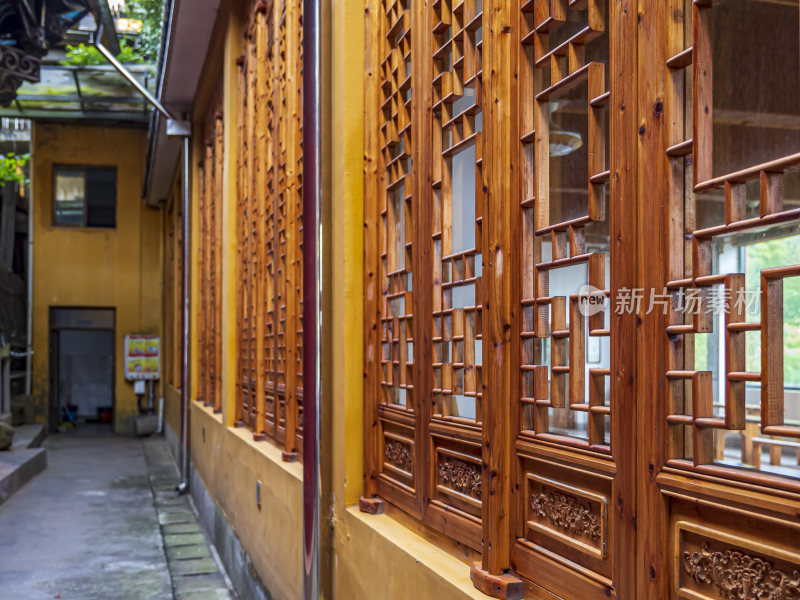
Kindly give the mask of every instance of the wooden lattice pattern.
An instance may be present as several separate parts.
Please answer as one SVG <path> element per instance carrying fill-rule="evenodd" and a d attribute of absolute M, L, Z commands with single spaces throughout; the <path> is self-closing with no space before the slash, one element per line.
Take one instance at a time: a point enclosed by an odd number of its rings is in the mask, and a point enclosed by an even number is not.
<path fill-rule="evenodd" d="M 767 238 L 781 225 L 797 224 L 800 214 L 796 197 L 788 204 L 788 189 L 794 182 L 793 172 L 800 163 L 800 155 L 774 142 L 775 131 L 797 149 L 800 140 L 790 125 L 797 116 L 770 113 L 768 92 L 756 111 L 749 113 L 750 136 L 765 135 L 768 143 L 760 147 L 740 128 L 724 141 L 717 128 L 735 128 L 742 119 L 723 106 L 728 91 L 717 84 L 726 80 L 715 76 L 715 70 L 730 66 L 719 61 L 727 54 L 770 52 L 771 65 L 795 64 L 794 73 L 773 73 L 775 84 L 762 87 L 793 98 L 792 84 L 796 85 L 798 2 L 776 6 L 698 1 L 684 4 L 684 27 L 673 31 L 669 41 L 671 57 L 667 62 L 676 114 L 667 153 L 671 165 L 669 238 L 671 258 L 666 289 L 671 298 L 667 335 L 668 429 L 668 460 L 680 467 L 697 467 L 725 461 L 725 437 L 733 432 L 741 436 L 741 464 L 761 468 L 761 446 L 770 447 L 771 463 L 780 465 L 783 446 L 800 453 L 800 422 L 786 422 L 784 399 L 784 281 L 800 275 L 800 264 L 785 264 L 760 269 L 760 319 L 753 319 L 748 309 L 745 268 L 722 269 L 718 256 L 720 240 Z M 715 398 L 715 371 L 696 368 L 702 359 L 698 344 L 702 334 L 719 336 L 719 354 L 725 356 L 719 367 L 719 397 Z M 772 21 L 770 38 L 759 37 L 756 47 L 746 45 L 757 40 L 730 34 L 731 25 L 750 19 L 756 21 L 767 15 Z M 747 371 L 746 346 L 754 335 L 760 336 L 761 371 Z M 735 153 L 730 146 L 743 147 L 750 161 L 733 168 L 723 160 Z M 760 384 L 760 401 L 747 402 L 747 386 Z M 789 20 L 791 41 L 781 37 L 781 21 Z M 725 477 L 744 476 L 742 471 L 721 470 Z M 765 151 L 774 153 L 764 162 L 754 159 Z M 748 97 L 741 88 L 734 92 L 738 98 Z M 751 78 L 765 75 L 747 70 Z M 723 322 L 714 314 L 724 310 Z M 724 26 L 715 30 L 715 19 Z M 769 131 L 758 130 L 762 122 Z"/>
<path fill-rule="evenodd" d="M 300 2 L 292 1 L 278 5 L 256 2 L 246 31 L 243 53 L 240 59 L 239 97 L 238 232 L 238 277 L 237 316 L 239 345 L 237 399 L 238 424 L 252 428 L 255 440 L 271 437 L 283 445 L 287 459 L 296 458 L 300 444 L 300 420 L 302 413 L 302 170 L 301 87 L 302 67 Z"/>
<path fill-rule="evenodd" d="M 221 249 L 222 220 L 221 216 L 223 164 L 223 125 L 221 96 L 218 88 L 204 122 L 204 158 L 200 163 L 198 256 L 200 280 L 205 283 L 200 288 L 198 340 L 199 344 L 199 393 L 197 399 L 216 410 L 221 410 Z"/>
<path fill-rule="evenodd" d="M 453 422 L 481 423 L 482 330 L 481 326 L 482 268 L 481 246 L 484 197 L 482 131 L 482 14 L 480 2 L 470 1 L 458 3 L 441 0 L 435 4 L 433 95 L 434 143 L 434 227 L 433 238 L 434 282 L 433 311 L 434 333 L 434 415 Z"/>
<path fill-rule="evenodd" d="M 482 356 L 482 252 L 484 199 L 482 111 L 483 91 L 483 59 L 482 52 L 483 14 L 480 0 L 451 1 L 439 0 L 433 3 L 432 39 L 433 55 L 432 87 L 433 141 L 431 249 L 433 282 L 431 310 L 433 327 L 432 382 L 433 407 L 427 427 L 434 458 L 434 468 L 427 521 L 442 528 L 445 511 L 456 509 L 465 515 L 464 528 L 455 538 L 472 545 L 480 522 L 482 501 L 481 453 L 483 411 Z"/>
<path fill-rule="evenodd" d="M 380 78 L 379 157 L 377 162 L 380 218 L 378 280 L 380 288 L 379 312 L 380 346 L 379 397 L 375 399 L 383 433 L 379 442 L 382 467 L 379 484 L 386 497 L 405 497 L 416 494 L 418 482 L 414 458 L 416 436 L 413 423 L 416 411 L 416 392 L 413 379 L 414 349 L 412 280 L 413 276 L 413 234 L 414 212 L 412 207 L 414 186 L 412 152 L 412 130 L 411 13 L 409 0 L 386 0 L 380 3 L 380 30 L 374 33 L 379 50 L 377 70 Z"/>
<path fill-rule="evenodd" d="M 175 387 L 180 387 L 182 324 L 182 292 L 183 260 L 182 213 L 180 209 L 181 195 L 181 181 L 176 177 L 169 199 L 164 221 L 164 245 L 165 249 L 164 274 L 164 320 L 165 324 L 163 346 L 164 357 L 163 366 L 164 378 L 167 383 Z"/>
<path fill-rule="evenodd" d="M 407 0 L 389 0 L 384 4 L 386 33 L 383 42 L 382 82 L 383 95 L 381 135 L 383 163 L 385 167 L 382 218 L 381 286 L 383 299 L 381 314 L 382 349 L 381 358 L 382 386 L 384 409 L 414 411 L 414 394 L 411 370 L 413 364 L 412 299 L 412 214 L 411 103 L 411 74 L 410 69 L 411 49 L 410 14 Z"/>
<path fill-rule="evenodd" d="M 609 172 L 607 157 L 608 136 L 607 113 L 610 96 L 606 74 L 608 58 L 607 9 L 605 0 L 583 2 L 538 0 L 523 4 L 523 98 L 520 111 L 523 152 L 523 261 L 522 306 L 523 314 L 521 379 L 522 383 L 523 433 L 607 452 L 611 402 L 607 395 L 609 366 L 587 367 L 587 346 L 610 336 L 605 308 L 586 317 L 580 307 L 589 300 L 589 289 L 570 285 L 570 293 L 563 293 L 564 284 L 551 285 L 552 279 L 567 271 L 571 280 L 579 269 L 578 283 L 593 286 L 595 297 L 608 297 L 606 266 L 609 259 L 607 236 L 607 203 Z M 577 412 L 586 415 L 585 424 L 575 422 Z"/>

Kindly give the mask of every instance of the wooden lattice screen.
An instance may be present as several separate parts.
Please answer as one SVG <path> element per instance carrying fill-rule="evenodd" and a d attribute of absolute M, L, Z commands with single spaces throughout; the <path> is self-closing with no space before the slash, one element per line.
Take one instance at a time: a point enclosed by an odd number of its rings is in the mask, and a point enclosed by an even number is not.
<path fill-rule="evenodd" d="M 482 13 L 480 0 L 457 2 L 438 0 L 424 11 L 407 0 L 382 0 L 370 8 L 366 43 L 368 80 L 375 84 L 365 97 L 367 176 L 365 183 L 365 287 L 367 314 L 375 316 L 375 327 L 365 329 L 366 359 L 365 404 L 367 487 L 361 508 L 378 510 L 373 497 L 377 493 L 426 523 L 476 550 L 481 547 L 482 333 L 481 321 L 482 219 L 484 188 L 482 165 Z"/>
<path fill-rule="evenodd" d="M 628 598 L 714 596 L 755 593 L 727 587 L 729 574 L 708 574 L 707 564 L 735 556 L 782 570 L 762 588 L 766 594 L 785 589 L 797 567 L 796 542 L 800 439 L 800 265 L 796 265 L 800 244 L 800 0 L 431 0 L 370 0 L 365 14 L 364 345 L 365 512 L 380 512 L 388 502 L 437 541 L 443 536 L 472 558 L 480 551 L 482 564 L 471 572 L 477 588 L 500 597 L 521 597 L 522 590 L 545 597 Z M 741 555 L 738 528 L 759 540 Z"/>
<path fill-rule="evenodd" d="M 423 254 L 432 256 L 433 294 L 431 301 L 433 354 L 432 359 L 432 410 L 425 415 L 434 463 L 426 520 L 474 548 L 480 548 L 480 523 L 482 503 L 481 453 L 483 413 L 482 406 L 482 339 L 481 312 L 483 292 L 482 263 L 482 230 L 485 189 L 483 174 L 482 91 L 483 58 L 482 51 L 483 14 L 481 0 L 466 0 L 462 3 L 440 0 L 433 4 L 432 46 L 433 50 L 432 86 L 433 90 L 432 189 L 433 204 L 430 251 Z M 460 521 L 454 528 L 452 521 Z"/>
<path fill-rule="evenodd" d="M 221 410 L 221 339 L 222 305 L 221 273 L 223 137 L 222 99 L 219 86 L 206 116 L 203 127 L 204 155 L 199 164 L 199 222 L 198 251 L 200 294 L 198 311 L 199 383 L 199 393 L 197 399 L 216 411 Z"/>
<path fill-rule="evenodd" d="M 597 590 L 616 573 L 607 548 L 627 542 L 628 525 L 606 516 L 616 473 L 628 468 L 627 436 L 615 447 L 611 435 L 616 407 L 630 401 L 612 381 L 612 341 L 622 322 L 609 315 L 610 283 L 631 282 L 631 271 L 612 268 L 624 259 L 623 244 L 611 251 L 611 230 L 628 226 L 624 201 L 630 202 L 630 177 L 612 177 L 610 104 L 613 91 L 610 28 L 631 23 L 624 8 L 604 0 L 531 0 L 512 4 L 477 0 L 434 0 L 427 9 L 403 0 L 376 0 L 368 12 L 366 33 L 365 144 L 365 303 L 368 327 L 365 331 L 365 490 L 361 510 L 378 512 L 386 499 L 428 527 L 483 555 L 483 567 L 494 575 L 513 569 L 531 579 L 554 555 L 597 573 L 584 590 Z M 586 509 L 587 526 L 572 529 L 557 519 L 561 496 Z M 475 575 L 478 587 L 496 593 L 510 581 L 481 584 L 483 575 Z M 564 589 L 558 571 L 553 569 L 553 589 Z M 629 139 L 615 150 L 627 154 L 635 140 Z M 618 83 L 620 102 L 631 101 Z M 618 58 L 620 73 L 630 67 Z M 619 365 L 632 358 L 619 355 Z"/>
<path fill-rule="evenodd" d="M 237 232 L 237 321 L 238 333 L 237 425 L 250 427 L 256 440 L 271 438 L 284 445 L 284 459 L 297 459 L 301 439 L 302 393 L 302 176 L 301 81 L 302 71 L 300 2 L 295 0 L 277 4 L 256 2 L 249 11 L 242 56 L 237 60 L 240 68 L 239 87 Z"/>
<path fill-rule="evenodd" d="M 692 4 L 676 2 L 675 10 L 684 10 L 683 27 L 672 28 L 669 43 L 672 55 L 666 64 L 672 85 L 671 105 L 675 115 L 667 152 L 671 167 L 670 192 L 670 262 L 666 290 L 670 303 L 667 361 L 668 399 L 668 464 L 750 481 L 762 481 L 762 475 L 721 466 L 749 466 L 765 471 L 788 473 L 781 456 L 784 448 L 800 456 L 800 422 L 797 407 L 785 405 L 785 397 L 794 398 L 784 377 L 785 335 L 796 331 L 796 307 L 784 302 L 797 295 L 800 268 L 794 256 L 774 252 L 780 244 L 793 241 L 800 216 L 800 110 L 798 106 L 798 2 L 768 4 L 696 1 Z M 726 452 L 726 442 L 738 437 L 740 453 Z M 769 449 L 770 465 L 762 464 L 762 449 Z M 757 252 L 772 245 L 772 254 Z"/>

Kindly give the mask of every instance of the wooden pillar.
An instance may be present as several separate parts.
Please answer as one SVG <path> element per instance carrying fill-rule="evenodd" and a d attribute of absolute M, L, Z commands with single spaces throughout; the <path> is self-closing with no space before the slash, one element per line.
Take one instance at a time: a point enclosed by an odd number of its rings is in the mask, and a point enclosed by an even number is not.
<path fill-rule="evenodd" d="M 379 375 L 372 363 L 380 357 L 381 350 L 380 333 L 380 261 L 378 248 L 380 243 L 380 200 L 383 196 L 381 174 L 383 169 L 379 138 L 380 106 L 381 27 L 381 0 L 367 0 L 365 15 L 365 36 L 364 55 L 365 59 L 364 92 L 364 170 L 365 177 L 363 234 L 364 238 L 364 273 L 363 278 L 364 300 L 364 324 L 363 339 L 365 360 L 363 364 L 364 492 L 358 502 L 362 511 L 374 514 L 383 512 L 383 501 L 377 498 L 377 476 L 379 468 L 377 398 L 380 392 Z"/>
<path fill-rule="evenodd" d="M 620 314 L 614 309 L 618 290 L 635 288 L 637 284 L 637 218 L 649 218 L 652 211 L 639 206 L 637 198 L 637 147 L 631 137 L 637 130 L 640 144 L 648 127 L 637 122 L 637 4 L 636 0 L 620 0 L 609 3 L 610 17 L 610 171 L 611 211 L 609 225 L 612 262 L 610 275 L 611 305 L 610 327 L 611 339 L 611 385 L 612 409 L 611 424 L 612 454 L 617 468 L 612 503 L 617 529 L 613 544 L 608 551 L 615 556 L 614 580 L 618 598 L 634 598 L 636 577 L 632 551 L 636 546 L 637 515 L 635 473 L 636 437 L 627 433 L 641 420 L 637 410 L 636 386 L 637 347 L 635 343 L 625 343 L 636 338 L 641 315 L 624 311 Z M 651 182 L 653 176 L 647 175 L 647 181 Z M 648 308 L 642 303 L 643 311 Z"/>
<path fill-rule="evenodd" d="M 474 565 L 471 574 L 474 585 L 486 594 L 501 598 L 523 598 L 523 582 L 509 573 L 512 538 L 511 490 L 516 468 L 513 458 L 512 408 L 518 399 L 518 369 L 514 368 L 519 351 L 519 336 L 513 335 L 520 327 L 519 303 L 520 233 L 515 210 L 519 202 L 519 151 L 513 140 L 518 140 L 517 97 L 516 73 L 520 46 L 518 17 L 519 3 L 513 0 L 489 0 L 484 6 L 483 106 L 485 127 L 484 160 L 484 185 L 489 193 L 484 211 L 483 242 L 484 255 L 483 356 L 484 373 L 483 478 L 483 549 L 481 565 Z"/>
<path fill-rule="evenodd" d="M 669 261 L 679 261 L 682 274 L 682 252 L 670 251 L 668 212 L 670 166 L 666 151 L 670 138 L 682 139 L 680 120 L 670 114 L 672 105 L 683 103 L 682 90 L 675 87 L 675 81 L 665 76 L 667 59 L 681 51 L 682 45 L 669 48 L 670 41 L 677 41 L 670 29 L 683 26 L 678 16 L 682 14 L 682 0 L 639 0 L 638 13 L 637 107 L 639 120 L 637 196 L 638 200 L 637 223 L 639 239 L 648 240 L 647 244 L 637 244 L 638 261 L 637 286 L 661 294 L 663 282 L 676 277 L 668 271 Z M 663 338 L 668 316 L 656 308 L 645 318 L 639 320 L 637 330 L 637 362 L 636 373 L 637 421 L 640 425 L 638 438 L 643 443 L 637 450 L 635 473 L 637 505 L 637 547 L 635 567 L 636 591 L 633 595 L 638 598 L 661 598 L 669 596 L 669 571 L 666 502 L 655 481 L 665 458 L 665 419 L 666 385 L 663 374 L 667 371 L 663 343 L 652 343 Z M 682 199 L 678 209 L 682 214 Z M 677 126 L 679 131 L 671 132 Z"/>

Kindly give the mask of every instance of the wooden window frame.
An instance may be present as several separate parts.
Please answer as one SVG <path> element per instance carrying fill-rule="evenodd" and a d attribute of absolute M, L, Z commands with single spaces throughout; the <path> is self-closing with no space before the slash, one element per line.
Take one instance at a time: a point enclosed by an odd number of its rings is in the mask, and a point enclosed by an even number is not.
<path fill-rule="evenodd" d="M 54 163 L 52 167 L 52 189 L 53 187 L 51 202 L 51 226 L 55 228 L 101 230 L 116 230 L 118 213 L 119 199 L 118 174 L 118 166 Z M 113 227 L 107 226 L 91 226 L 87 225 L 88 212 L 88 170 L 95 170 L 114 171 L 116 188 L 114 210 L 115 208 L 115 224 Z M 61 223 L 56 220 L 56 208 L 57 202 L 56 198 L 57 190 L 56 183 L 59 169 L 78 171 L 82 171 L 84 180 L 83 217 L 83 222 L 80 224 L 73 224 Z"/>
<path fill-rule="evenodd" d="M 199 387 L 196 400 L 218 413 L 222 411 L 222 341 L 221 334 L 222 312 L 222 241 L 223 139 L 224 125 L 222 111 L 222 85 L 220 81 L 214 93 L 201 127 L 204 141 L 201 146 L 201 157 L 198 163 L 198 215 L 199 219 L 198 252 L 199 301 L 198 312 L 198 364 L 200 372 L 198 377 Z"/>

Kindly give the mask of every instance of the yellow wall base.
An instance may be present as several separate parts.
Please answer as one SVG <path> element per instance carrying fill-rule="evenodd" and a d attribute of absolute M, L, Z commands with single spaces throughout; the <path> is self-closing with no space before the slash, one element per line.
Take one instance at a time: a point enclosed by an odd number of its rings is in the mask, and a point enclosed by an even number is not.
<path fill-rule="evenodd" d="M 262 581 L 275 598 L 301 598 L 302 581 L 302 464 L 282 462 L 280 449 L 268 442 L 254 442 L 250 430 L 224 427 L 221 416 L 196 402 L 192 402 L 190 418 L 191 428 L 191 460 L 206 487 L 248 552 Z M 261 480 L 261 507 L 256 502 L 256 484 Z"/>

